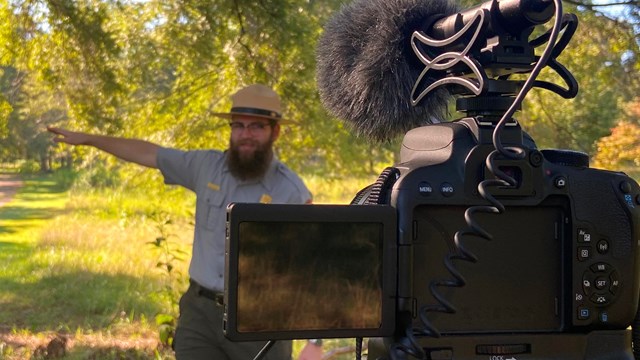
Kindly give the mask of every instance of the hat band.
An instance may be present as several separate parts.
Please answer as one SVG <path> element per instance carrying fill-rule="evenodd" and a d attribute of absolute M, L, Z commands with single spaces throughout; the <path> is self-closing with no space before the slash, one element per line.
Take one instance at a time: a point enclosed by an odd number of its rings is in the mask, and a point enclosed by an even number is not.
<path fill-rule="evenodd" d="M 231 112 L 232 113 L 237 113 L 250 114 L 271 117 L 277 119 L 281 118 L 281 114 L 278 113 L 274 111 L 267 110 L 255 108 L 243 107 L 232 107 Z"/>

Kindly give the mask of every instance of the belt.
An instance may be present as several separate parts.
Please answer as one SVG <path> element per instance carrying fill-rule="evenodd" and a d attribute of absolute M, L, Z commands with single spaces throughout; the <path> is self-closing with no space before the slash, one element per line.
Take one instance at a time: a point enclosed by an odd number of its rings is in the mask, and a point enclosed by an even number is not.
<path fill-rule="evenodd" d="M 222 306 L 224 303 L 224 293 L 220 292 L 207 288 L 201 285 L 194 280 L 190 279 L 190 285 L 194 290 L 197 296 L 201 296 L 214 301 L 217 305 Z"/>

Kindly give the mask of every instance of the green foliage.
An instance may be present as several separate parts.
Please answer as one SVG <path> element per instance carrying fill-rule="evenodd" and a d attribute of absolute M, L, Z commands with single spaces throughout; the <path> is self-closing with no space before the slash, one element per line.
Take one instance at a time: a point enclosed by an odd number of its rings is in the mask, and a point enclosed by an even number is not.
<path fill-rule="evenodd" d="M 167 346 L 171 346 L 173 342 L 178 313 L 178 306 L 180 295 L 175 286 L 177 284 L 183 284 L 186 276 L 180 271 L 178 265 L 185 262 L 186 257 L 190 255 L 172 240 L 176 235 L 172 233 L 171 227 L 173 224 L 170 214 L 162 210 L 155 211 L 150 214 L 150 219 L 155 223 L 158 234 L 154 241 L 146 242 L 157 252 L 159 257 L 156 267 L 163 275 L 166 281 L 165 286 L 157 293 L 162 297 L 168 300 L 171 305 L 169 312 L 160 312 L 155 317 L 160 339 L 162 344 Z"/>
<path fill-rule="evenodd" d="M 78 186 L 88 188 L 97 188 L 114 187 L 120 184 L 120 176 L 118 168 L 114 167 L 110 167 L 103 161 L 93 161 L 90 167 L 84 169 L 80 173 L 77 180 Z"/>
<path fill-rule="evenodd" d="M 375 182 L 377 174 L 375 176 L 359 177 L 353 176 L 340 179 L 332 179 L 321 175 L 313 176 L 304 176 L 303 180 L 312 193 L 314 204 L 349 204 L 360 190 Z"/>
<path fill-rule="evenodd" d="M 619 118 L 615 127 L 611 128 L 611 135 L 601 138 L 597 143 L 597 152 L 593 160 L 593 166 L 610 170 L 626 172 L 630 176 L 640 180 L 640 98 L 637 98 L 633 101 L 628 103 L 624 108 L 624 115 Z"/>
<path fill-rule="evenodd" d="M 78 175 L 75 171 L 69 168 L 61 168 L 51 174 L 51 179 L 63 189 L 67 190 L 73 186 L 77 179 Z"/>
<path fill-rule="evenodd" d="M 39 165 L 36 161 L 32 160 L 28 160 L 20 162 L 19 169 L 19 173 L 28 175 L 30 174 L 34 174 L 40 171 L 40 167 Z"/>
<path fill-rule="evenodd" d="M 44 126 L 53 124 L 93 132 L 146 139 L 163 145 L 184 148 L 226 148 L 228 141 L 228 131 L 223 120 L 211 115 L 229 108 L 229 95 L 243 85 L 260 82 L 273 86 L 284 98 L 286 117 L 296 121 L 297 125 L 286 127 L 276 146 L 277 155 L 295 171 L 332 178 L 373 175 L 394 162 L 399 147 L 397 142 L 375 146 L 353 137 L 340 121 L 331 118 L 321 106 L 315 83 L 315 45 L 324 23 L 343 1 L 298 1 L 286 0 L 218 2 L 194 0 L 167 3 L 159 0 L 136 2 L 22 0 L 2 4 L 0 8 L 0 41 L 5 48 L 0 64 L 5 66 L 0 78 L 0 160 L 35 159 L 45 171 L 50 167 L 71 165 L 83 168 L 96 159 L 91 153 L 66 147 L 52 148 Z M 620 103 L 627 100 L 640 89 L 638 46 L 634 30 L 624 22 L 614 22 L 588 7 L 567 7 L 567 11 L 577 12 L 581 21 L 579 31 L 560 59 L 577 77 L 582 89 L 577 99 L 568 101 L 548 92 L 535 91 L 528 96 L 524 111 L 517 116 L 542 147 L 572 148 L 594 153 L 596 139 L 606 135 L 620 113 Z M 109 185 L 130 181 L 124 176 L 109 178 L 108 173 L 120 172 L 120 164 L 108 160 L 104 165 L 105 173 L 97 173 L 90 183 Z M 548 70 L 542 77 L 557 80 Z"/>
<path fill-rule="evenodd" d="M 591 154 L 596 152 L 595 142 L 601 137 L 608 135 L 616 120 L 621 114 L 621 104 L 631 99 L 638 92 L 638 54 L 640 49 L 629 28 L 622 25 L 617 26 L 613 21 L 601 16 L 596 16 L 591 12 L 569 7 L 566 11 L 577 13 L 581 23 L 575 35 L 559 59 L 575 76 L 580 88 L 578 95 L 575 99 L 567 100 L 545 90 L 533 90 L 526 99 L 524 110 L 518 117 L 541 148 L 563 148 L 579 150 Z M 561 80 L 547 69 L 541 77 L 559 84 L 563 84 Z"/>
<path fill-rule="evenodd" d="M 0 138 L 7 138 L 9 134 L 8 120 L 9 116 L 13 109 L 10 103 L 8 103 L 4 97 L 0 93 Z"/>
<path fill-rule="evenodd" d="M 9 110 L 5 112 L 0 111 L 0 129 L 7 129 L 0 132 L 0 155 L 4 161 L 12 161 L 18 159 L 39 161 L 41 170 L 49 171 L 49 165 L 51 141 L 49 135 L 44 132 L 46 126 L 66 118 L 66 111 L 60 97 L 46 88 L 39 88 L 34 76 L 30 73 L 21 71 L 13 67 L 5 67 L 0 77 L 0 91 L 6 100 L 2 108 Z M 3 112 L 7 117 L 2 119 Z"/>
<path fill-rule="evenodd" d="M 21 149 L 50 124 L 116 135 L 142 138 L 167 146 L 186 148 L 225 148 L 229 139 L 224 120 L 210 116 L 213 112 L 226 111 L 229 106 L 229 95 L 245 84 L 260 82 L 273 86 L 283 97 L 286 109 L 285 116 L 296 121 L 299 125 L 287 127 L 277 146 L 277 155 L 295 170 L 315 174 L 325 173 L 333 176 L 377 173 L 377 163 L 388 164 L 395 149 L 388 146 L 372 146 L 349 135 L 340 122 L 329 118 L 320 105 L 315 84 L 315 64 L 314 45 L 326 18 L 340 5 L 341 1 L 307 2 L 280 0 L 261 2 L 242 1 L 230 3 L 193 0 L 168 4 L 160 1 L 117 3 L 88 0 L 73 3 L 53 1 L 38 2 L 27 0 L 15 3 L 11 30 L 26 34 L 15 41 L 20 45 L 14 65 L 18 74 L 25 74 L 43 96 L 29 98 L 28 102 L 9 102 L 15 109 L 13 117 L 21 123 L 37 124 L 25 132 L 23 144 L 16 142 L 24 136 L 6 140 L 17 144 L 12 148 Z M 75 158 L 87 155 L 80 151 L 70 151 L 66 148 L 51 149 L 47 143 L 48 152 L 34 151 L 33 158 L 65 158 L 70 154 Z M 32 110 L 58 109 L 53 116 L 43 117 Z M 13 88 L 30 95 L 32 89 L 21 85 Z M 107 164 L 107 171 L 113 171 L 113 164 Z M 95 158 L 82 158 L 86 162 Z"/>
<path fill-rule="evenodd" d="M 174 314 L 160 314 L 156 315 L 156 324 L 158 327 L 159 338 L 162 344 L 169 346 L 173 344 L 175 333 L 175 329 L 177 320 Z"/>

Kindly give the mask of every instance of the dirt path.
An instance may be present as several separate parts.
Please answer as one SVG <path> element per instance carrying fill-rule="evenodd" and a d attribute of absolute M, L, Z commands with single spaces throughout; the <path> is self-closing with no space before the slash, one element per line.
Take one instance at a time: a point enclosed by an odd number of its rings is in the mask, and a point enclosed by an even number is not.
<path fill-rule="evenodd" d="M 17 191 L 23 184 L 23 183 L 18 176 L 9 174 L 0 174 L 0 207 L 11 200 Z"/>

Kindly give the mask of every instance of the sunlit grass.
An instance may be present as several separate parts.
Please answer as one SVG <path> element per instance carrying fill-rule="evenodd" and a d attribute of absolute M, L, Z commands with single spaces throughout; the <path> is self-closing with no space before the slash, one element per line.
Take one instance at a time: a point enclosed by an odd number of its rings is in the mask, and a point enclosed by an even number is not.
<path fill-rule="evenodd" d="M 374 183 L 377 177 L 373 176 L 369 178 L 362 178 L 330 179 L 326 179 L 316 176 L 303 176 L 303 180 L 313 195 L 313 200 L 315 204 L 349 204 L 354 197 L 360 190 L 373 183 Z"/>
<path fill-rule="evenodd" d="M 47 223 L 63 212 L 65 206 L 68 199 L 66 193 L 55 187 L 55 182 L 26 180 L 24 189 L 18 193 L 12 201 L 4 205 L 0 210 L 0 276 L 5 279 L 5 284 L 14 283 L 18 284 L 32 282 L 37 280 L 36 270 L 37 266 L 30 260 L 37 251 L 38 239 Z"/>
<path fill-rule="evenodd" d="M 175 304 L 162 291 L 166 285 L 176 288 L 176 294 L 184 290 L 188 259 L 173 264 L 178 277 L 169 278 L 155 266 L 162 254 L 150 244 L 159 235 L 158 224 L 155 214 L 160 210 L 158 204 L 144 198 L 144 194 L 115 195 L 113 191 L 67 192 L 45 178 L 27 180 L 25 185 L 11 202 L 0 208 L 0 325 L 4 331 L 27 332 L 35 335 L 52 331 L 75 335 L 76 340 L 86 337 L 115 336 L 125 337 L 130 341 L 136 338 L 158 338 L 154 318 L 156 314 L 176 311 Z M 172 244 L 190 250 L 192 231 L 186 215 L 181 213 L 169 213 L 175 224 L 170 226 Z M 166 207 L 172 212 L 180 201 L 164 198 L 171 206 Z"/>

